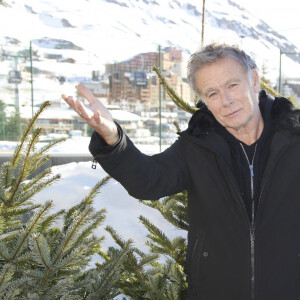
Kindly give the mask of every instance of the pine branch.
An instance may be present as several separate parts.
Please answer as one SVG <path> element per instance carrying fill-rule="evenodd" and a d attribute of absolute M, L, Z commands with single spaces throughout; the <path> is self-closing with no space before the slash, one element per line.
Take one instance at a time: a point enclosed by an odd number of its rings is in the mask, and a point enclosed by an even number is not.
<path fill-rule="evenodd" d="M 58 218 L 62 216 L 65 212 L 65 210 L 63 209 L 51 215 L 46 217 L 42 223 L 41 221 L 40 227 L 40 231 L 42 232 L 46 232 L 51 229 L 50 226 L 54 224 L 53 223 L 57 221 Z"/>
<path fill-rule="evenodd" d="M 18 189 L 20 190 L 15 193 L 14 198 L 15 198 L 14 205 L 17 206 L 23 205 L 24 203 L 30 199 L 40 191 L 40 190 L 45 188 L 49 186 L 60 179 L 62 175 L 58 174 L 54 176 L 30 188 L 32 189 L 26 191 L 24 191 L 22 186 Z"/>
<path fill-rule="evenodd" d="M 179 123 L 176 121 L 173 122 L 173 123 L 176 128 L 177 132 L 181 132 L 181 128 L 180 130 Z"/>
<path fill-rule="evenodd" d="M 15 219 L 19 218 L 20 220 L 20 217 L 27 213 L 34 211 L 36 209 L 41 207 L 41 204 L 33 204 L 35 205 L 31 205 L 24 208 L 12 208 L 9 210 L 5 212 L 5 218 L 17 220 Z M 5 230 L 2 232 L 5 233 L 10 232 L 6 230 L 12 225 L 9 226 L 7 223 Z M 12 226 L 16 226 L 20 221 L 19 219 L 17 222 L 13 222 L 14 225 Z"/>
<path fill-rule="evenodd" d="M 74 284 L 73 283 L 72 277 L 66 277 L 68 278 L 63 278 L 50 287 L 46 290 L 40 293 L 42 297 L 38 299 L 42 298 L 46 300 L 51 300 L 53 299 L 53 295 L 57 295 L 55 299 L 64 300 L 81 300 L 82 298 L 75 294 L 74 295 L 73 288 Z"/>
<path fill-rule="evenodd" d="M 17 255 L 24 245 L 25 240 L 27 239 L 29 235 L 34 229 L 38 224 L 38 223 L 43 216 L 53 205 L 53 203 L 49 201 L 48 200 L 36 214 L 32 219 L 34 219 L 33 220 L 29 222 L 25 229 L 20 235 L 20 237 L 17 244 L 16 245 L 16 249 L 11 257 L 10 261 L 13 261 L 16 257 Z"/>
<path fill-rule="evenodd" d="M 159 245 L 156 245 L 160 243 L 154 244 L 154 243 L 147 240 L 145 243 L 151 250 L 152 252 L 161 254 L 162 255 L 170 255 L 170 249 L 165 247 L 166 246 L 157 246 Z"/>
<path fill-rule="evenodd" d="M 159 257 L 159 255 L 157 254 L 149 254 L 151 255 L 147 255 L 140 260 L 139 266 L 141 267 L 151 264 L 156 261 Z"/>
<path fill-rule="evenodd" d="M 152 275 L 148 276 L 148 286 L 149 290 L 148 291 L 144 296 L 145 298 L 153 300 L 165 300 L 165 295 L 163 289 L 163 280 L 161 276 L 150 276 Z"/>
<path fill-rule="evenodd" d="M 12 278 L 14 269 L 13 265 L 9 264 L 5 264 L 7 265 L 4 265 L 0 273 L 0 285 L 1 287 L 4 283 L 4 282 L 8 281 Z"/>
<path fill-rule="evenodd" d="M 15 258 L 13 263 L 15 263 L 13 264 L 19 266 L 26 264 L 30 259 L 31 261 L 32 256 L 30 252 L 31 251 L 22 251 L 26 253 L 22 254 L 20 254 Z M 27 249 L 27 245 L 28 247 L 27 242 L 28 242 L 26 239 L 26 245 L 23 247 Z"/>
<path fill-rule="evenodd" d="M 124 264 L 124 269 L 135 274 L 140 282 L 145 282 L 146 280 L 143 270 L 143 266 L 145 266 L 147 260 L 151 261 L 150 257 L 146 258 L 145 254 L 140 251 L 136 251 L 134 247 L 132 250 L 127 253 L 128 261 L 129 262 L 125 261 Z M 126 244 L 124 240 L 123 240 L 111 226 L 107 226 L 104 230 L 108 231 L 113 238 L 116 243 L 123 249 Z M 141 254 L 142 260 L 141 259 L 142 264 L 137 262 L 138 261 L 133 252 L 137 252 Z M 109 250 L 113 251 L 115 249 L 111 248 Z"/>
<path fill-rule="evenodd" d="M 92 208 L 87 208 L 81 215 L 79 219 L 74 222 L 73 226 L 71 226 L 69 232 L 66 233 L 66 237 L 65 240 L 59 250 L 53 262 L 53 264 L 55 264 L 61 256 L 65 250 L 71 247 L 72 246 L 68 243 L 71 243 L 73 238 L 75 238 L 75 234 L 76 232 L 88 216 L 92 211 Z"/>
<path fill-rule="evenodd" d="M 197 95 L 196 97 L 195 95 L 194 102 L 195 107 L 197 107 L 197 105 L 200 100 Z"/>
<path fill-rule="evenodd" d="M 92 222 L 87 226 L 86 227 L 77 238 L 77 243 L 76 241 L 75 246 L 78 244 L 82 243 L 93 231 L 95 229 L 102 224 L 105 219 L 105 214 L 104 216 L 105 210 L 103 210 L 105 209 L 101 210 L 92 215 L 91 218 Z"/>
<path fill-rule="evenodd" d="M 160 82 L 163 86 L 167 93 L 175 104 L 179 107 L 187 112 L 191 113 L 191 114 L 195 113 L 197 109 L 193 107 L 192 107 L 175 93 L 175 92 L 168 84 L 165 79 L 162 75 L 158 68 L 155 66 L 154 65 L 153 69 L 156 73 L 158 76 L 160 80 Z"/>
<path fill-rule="evenodd" d="M 28 158 L 29 162 L 29 164 L 28 162 L 29 167 L 27 171 L 27 177 L 37 170 L 38 168 L 42 166 L 49 160 L 50 156 L 49 154 L 45 154 L 45 152 L 56 145 L 56 144 L 61 143 L 61 142 L 66 140 L 65 138 L 61 138 L 53 141 L 48 144 L 40 149 L 41 150 L 37 152 L 33 152 L 33 155 L 32 155 Z M 51 170 L 51 168 L 47 168 L 50 170 Z"/>
<path fill-rule="evenodd" d="M 70 254 L 66 255 L 58 261 L 57 261 L 53 267 L 55 272 L 64 269 L 68 269 L 77 268 L 81 265 L 86 265 L 86 261 L 81 260 L 80 262 L 78 259 L 82 259 L 85 255 L 85 254 L 89 252 L 89 247 L 94 243 L 98 242 L 98 239 L 95 237 L 91 237 L 90 241 L 86 240 L 84 245 L 80 245 L 70 252 Z"/>
<path fill-rule="evenodd" d="M 106 263 L 104 268 L 98 269 L 97 268 L 97 272 L 94 270 L 89 271 L 87 276 L 83 282 L 84 285 L 86 281 L 87 282 L 93 282 L 89 289 L 88 295 L 88 299 L 92 299 L 97 298 L 101 295 L 101 299 L 105 299 L 109 300 L 113 298 L 121 293 L 118 287 L 117 283 L 121 276 L 122 265 L 127 256 L 126 256 L 131 250 L 131 242 L 126 242 L 123 249 L 119 250 L 114 249 L 110 251 L 110 258 Z"/>
<path fill-rule="evenodd" d="M 36 261 L 41 264 L 48 270 L 52 267 L 50 255 L 50 250 L 48 247 L 46 240 L 42 235 L 38 234 L 33 234 L 31 239 L 30 240 L 31 247 L 33 251 L 32 252 Z"/>
<path fill-rule="evenodd" d="M 43 166 L 50 158 L 50 155 L 41 156 L 41 157 L 35 153 L 32 153 L 34 154 L 29 157 L 28 158 L 28 166 L 26 170 L 26 178 L 27 178 L 39 169 L 39 167 Z"/>
<path fill-rule="evenodd" d="M 170 241 L 165 234 L 150 222 L 149 220 L 142 216 L 140 216 L 139 219 L 148 230 L 151 233 L 147 235 L 152 240 L 157 243 L 163 246 L 163 247 L 172 251 L 172 245 Z"/>
<path fill-rule="evenodd" d="M 26 169 L 28 161 L 29 156 L 35 144 L 38 140 L 38 139 L 41 134 L 41 129 L 40 131 L 39 129 L 35 131 L 31 140 L 30 141 L 28 146 L 24 157 L 24 161 L 17 177 L 16 184 L 15 184 L 10 196 L 8 200 L 9 204 L 10 206 L 11 204 L 11 202 L 15 195 L 22 181 L 26 175 Z"/>
<path fill-rule="evenodd" d="M 112 178 L 109 176 L 105 176 L 101 181 L 96 184 L 86 198 L 85 197 L 84 203 L 89 204 L 91 204 L 95 196 L 100 193 L 100 189 L 106 184 L 108 183 L 108 181 Z"/>
<path fill-rule="evenodd" d="M 114 240 L 117 244 L 118 245 L 122 248 L 124 247 L 125 243 L 125 242 L 117 233 L 111 226 L 106 226 L 105 230 L 110 233 L 110 234 Z"/>
<path fill-rule="evenodd" d="M 60 143 L 66 140 L 66 138 L 58 138 L 60 139 L 56 139 L 48 143 L 46 144 L 48 145 L 43 146 L 37 154 L 36 152 L 37 157 L 38 157 L 42 156 L 45 152 L 52 148 L 59 143 Z"/>
<path fill-rule="evenodd" d="M 31 188 L 35 185 L 39 183 L 39 181 L 43 181 L 41 180 L 48 177 L 52 174 L 52 172 L 51 168 L 46 168 L 45 170 L 40 172 L 34 177 L 26 182 L 23 183 L 22 188 L 24 192 L 25 192 Z"/>
<path fill-rule="evenodd" d="M 260 83 L 262 89 L 266 90 L 268 94 L 278 97 L 282 97 L 282 95 L 277 92 L 268 84 L 261 80 Z"/>
<path fill-rule="evenodd" d="M 41 271 L 36 269 L 34 270 L 26 270 L 24 271 L 24 275 L 25 275 L 30 278 L 34 279 L 39 280 L 39 281 L 43 279 L 44 273 Z"/>
<path fill-rule="evenodd" d="M 135 247 L 133 247 L 133 252 L 137 254 L 142 260 L 146 255 L 144 252 L 139 249 Z"/>
<path fill-rule="evenodd" d="M 50 103 L 52 102 L 46 101 L 40 107 L 38 111 L 28 123 L 24 130 L 20 143 L 16 148 L 11 160 L 13 168 L 14 166 L 15 168 L 17 164 L 20 156 L 21 151 L 23 148 L 23 146 L 31 131 L 32 130 L 35 123 L 40 114 L 48 107 L 52 104 Z"/>
<path fill-rule="evenodd" d="M 173 195 L 164 198 L 164 199 L 157 201 L 149 201 L 141 200 L 140 202 L 146 205 L 159 211 L 164 218 L 165 219 L 176 227 L 184 230 L 188 230 L 188 224 L 187 201 L 187 195 L 185 190 L 183 192 Z"/>
<path fill-rule="evenodd" d="M 65 232 L 69 226 L 72 221 L 72 219 L 87 207 L 91 205 L 95 196 L 99 193 L 101 188 L 109 181 L 110 177 L 106 175 L 106 177 L 96 184 L 87 196 L 77 205 L 76 205 L 69 209 L 64 218 L 64 226 L 63 231 Z M 105 209 L 101 209 L 102 213 L 105 213 L 106 211 Z"/>
<path fill-rule="evenodd" d="M 9 288 L 9 289 L 1 298 L 1 299 L 5 300 L 9 300 L 18 299 L 16 298 L 19 294 L 19 290 L 13 288 Z"/>
<path fill-rule="evenodd" d="M 2 260 L 6 262 L 6 263 L 10 261 L 10 252 L 8 248 L 6 247 L 5 242 L 4 244 L 1 240 L 0 243 L 0 256 L 2 259 Z"/>
<path fill-rule="evenodd" d="M 7 189 L 9 187 L 10 179 L 11 178 L 13 177 L 13 172 L 14 170 L 11 163 L 10 162 L 6 162 L 2 164 L 1 172 L 2 174 L 2 170 L 4 174 L 2 175 L 1 173 L 1 179 L 3 176 L 3 182 L 0 183 L 2 183 L 1 186 L 3 186 L 4 189 Z M 1 201 L 5 202 L 4 200 Z"/>

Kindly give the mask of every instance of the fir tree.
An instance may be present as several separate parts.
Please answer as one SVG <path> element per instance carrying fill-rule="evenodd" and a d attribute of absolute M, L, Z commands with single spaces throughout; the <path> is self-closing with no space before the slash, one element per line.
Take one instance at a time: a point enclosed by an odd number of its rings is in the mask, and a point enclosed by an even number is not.
<path fill-rule="evenodd" d="M 1 165 L 0 176 L 0 299 L 98 299 L 107 300 L 112 299 L 121 292 L 115 284 L 121 276 L 120 267 L 131 246 L 130 240 L 120 251 L 112 253 L 110 261 L 102 268 L 87 269 L 93 255 L 100 251 L 103 238 L 94 236 L 95 229 L 101 225 L 105 217 L 105 209 L 96 212 L 93 207 L 93 199 L 103 185 L 109 180 L 108 176 L 99 182 L 80 203 L 72 207 L 67 211 L 62 210 L 51 214 L 53 204 L 51 200 L 42 205 L 36 203 L 31 199 L 41 190 L 59 179 L 60 175 L 53 175 L 50 168 L 44 170 L 35 175 L 35 171 L 45 163 L 49 157 L 48 150 L 62 140 L 53 141 L 41 149 L 37 149 L 36 145 L 42 133 L 41 128 L 35 128 L 34 124 L 39 115 L 50 103 L 46 102 L 41 107 L 38 113 L 25 126 L 22 137 L 10 161 Z M 24 214 L 28 214 L 29 218 L 26 223 L 22 222 Z M 62 228 L 54 225 L 58 220 L 63 222 Z"/>
<path fill-rule="evenodd" d="M 171 260 L 166 260 L 165 263 L 158 263 L 159 254 L 155 253 L 146 254 L 142 251 L 136 248 L 132 248 L 127 254 L 122 264 L 122 275 L 117 284 L 122 291 L 123 294 L 130 297 L 130 299 L 139 300 L 147 299 L 154 300 L 178 300 L 185 299 L 180 297 L 179 284 L 180 286 L 181 275 L 179 270 Z M 106 229 L 112 236 L 122 250 L 126 244 L 126 243 L 116 232 L 112 227 L 108 226 Z M 107 253 L 100 253 L 105 260 L 104 264 L 99 264 L 100 268 L 105 266 L 111 259 L 111 255 L 118 250 L 114 247 L 110 247 Z"/>

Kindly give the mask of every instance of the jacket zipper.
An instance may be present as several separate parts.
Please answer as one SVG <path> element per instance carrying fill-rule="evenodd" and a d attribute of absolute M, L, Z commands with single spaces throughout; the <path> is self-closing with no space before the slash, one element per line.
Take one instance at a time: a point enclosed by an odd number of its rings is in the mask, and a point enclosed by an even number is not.
<path fill-rule="evenodd" d="M 196 248 L 198 244 L 199 240 L 199 238 L 197 238 L 194 244 L 192 253 L 191 258 L 191 263 L 190 261 L 191 267 L 191 275 L 193 276 L 192 283 L 194 283 L 193 281 L 197 282 L 197 280 L 196 273 L 198 271 L 194 269 L 197 268 L 198 261 L 195 262 L 195 265 L 193 265 L 193 262 L 195 255 Z"/>
<path fill-rule="evenodd" d="M 233 180 L 232 172 L 230 171 L 225 163 L 225 162 L 219 154 L 207 147 L 203 147 L 211 151 L 216 155 L 222 159 L 218 160 L 222 168 L 225 175 L 227 174 L 230 176 L 224 176 L 230 180 L 231 185 L 234 189 L 241 203 L 246 216 L 246 218 L 248 222 L 250 234 L 250 241 L 251 257 L 250 261 L 251 265 L 251 300 L 254 300 L 254 278 L 255 280 L 254 273 L 254 251 L 255 235 L 254 233 L 255 229 L 255 225 L 254 218 L 252 218 L 252 222 L 249 221 L 247 210 L 240 193 L 236 186 L 236 185 Z M 258 213 L 261 200 L 264 189 L 267 184 L 270 181 L 271 177 L 270 175 L 267 180 L 263 185 L 260 191 L 257 208 L 257 213 Z M 283 148 L 277 156 L 277 160 L 275 161 L 278 161 L 281 156 L 286 150 L 288 148 L 294 144 L 296 142 L 294 142 Z M 253 193 L 253 180 L 252 173 L 254 177 L 253 171 L 253 167 L 254 166 L 249 163 L 249 167 L 251 174 L 251 181 L 252 186 L 251 193 Z M 253 214 L 253 206 L 252 208 L 252 216 Z M 247 159 L 249 158 L 246 155 Z M 256 153 L 256 149 L 255 147 L 255 151 Z M 227 169 L 227 171 L 224 170 Z"/>
<path fill-rule="evenodd" d="M 245 205 L 237 188 L 232 179 L 232 174 L 230 171 L 229 173 L 231 176 L 226 177 L 231 181 L 231 185 L 232 185 L 241 202 L 249 224 L 250 232 L 250 238 L 251 258 L 251 299 L 254 300 L 254 250 L 255 234 L 254 236 L 255 226 L 255 222 L 250 223 Z M 259 207 L 261 200 L 265 187 L 270 180 L 271 180 L 271 176 L 269 176 L 267 180 L 263 185 L 260 190 L 260 191 L 257 208 L 257 212 L 259 211 Z M 278 161 L 281 156 L 287 149 L 288 148 L 294 144 L 295 143 L 293 143 L 285 147 L 278 153 L 276 161 Z M 220 161 L 223 168 L 223 169 L 228 167 L 227 166 L 223 160 L 222 158 Z M 249 165 L 250 171 L 251 169 Z"/>
<path fill-rule="evenodd" d="M 236 187 L 236 186 L 232 179 L 232 176 L 227 176 L 228 179 L 229 177 L 230 182 L 239 198 L 241 204 L 245 213 L 246 219 L 248 223 L 250 236 L 250 273 L 251 271 L 250 278 L 251 285 L 250 290 L 251 296 L 251 300 L 254 300 L 254 239 L 255 241 L 254 230 L 252 225 L 250 222 L 248 215 L 247 210 L 242 198 L 241 197 L 240 193 Z M 220 161 L 223 168 L 228 168 L 222 158 Z M 232 174 L 231 172 L 228 173 Z M 227 173 L 226 171 L 225 174 Z"/>
<path fill-rule="evenodd" d="M 93 158 L 92 166 L 91 167 L 92 169 L 96 169 L 97 165 L 97 162 L 95 158 Z"/>
<path fill-rule="evenodd" d="M 250 242 L 251 262 L 251 299 L 254 299 L 254 294 L 255 274 L 255 236 L 254 227 L 255 229 L 254 222 L 255 213 L 254 194 L 254 170 L 253 172 L 254 165 L 254 161 L 257 147 L 257 143 L 255 146 L 255 149 L 251 164 L 244 148 L 242 144 L 240 143 L 241 146 L 246 158 L 249 168 L 250 173 L 251 189 L 252 210 L 252 218 L 250 226 Z"/>

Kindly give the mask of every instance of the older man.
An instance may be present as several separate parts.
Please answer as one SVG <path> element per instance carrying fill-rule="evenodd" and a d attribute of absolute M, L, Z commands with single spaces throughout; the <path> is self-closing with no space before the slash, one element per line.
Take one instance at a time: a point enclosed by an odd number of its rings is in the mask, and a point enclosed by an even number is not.
<path fill-rule="evenodd" d="M 284 98 L 271 98 L 264 90 L 260 91 L 259 78 L 254 61 L 245 53 L 236 47 L 225 45 L 211 44 L 192 55 L 188 67 L 190 83 L 203 102 L 199 104 L 199 108 L 190 120 L 187 130 L 179 134 L 178 140 L 164 152 L 151 156 L 144 155 L 137 149 L 114 121 L 104 106 L 83 86 L 78 87 L 89 101 L 95 112 L 90 112 L 79 102 L 70 97 L 63 96 L 64 100 L 90 125 L 95 129 L 90 144 L 90 151 L 108 173 L 122 184 L 132 196 L 141 199 L 156 199 L 185 190 L 188 191 L 189 226 L 187 260 L 189 291 L 188 300 L 289 300 L 300 299 L 300 186 L 298 182 L 300 171 L 300 140 L 299 111 L 293 108 L 292 104 Z"/>

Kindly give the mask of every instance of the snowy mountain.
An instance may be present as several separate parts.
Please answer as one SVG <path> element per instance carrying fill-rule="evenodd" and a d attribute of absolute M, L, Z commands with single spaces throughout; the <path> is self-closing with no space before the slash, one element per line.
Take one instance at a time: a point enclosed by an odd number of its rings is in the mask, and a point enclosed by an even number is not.
<path fill-rule="evenodd" d="M 0 8 L 0 23 L 5 30 L 0 31 L 3 38 L 7 37 L 22 41 L 36 38 L 36 45 L 49 47 L 49 39 L 62 39 L 73 43 L 79 47 L 94 53 L 106 60 L 120 60 L 141 51 L 149 51 L 160 44 L 164 46 L 175 46 L 182 49 L 188 54 L 194 51 L 200 46 L 201 34 L 202 1 L 194 0 L 165 0 L 161 1 L 149 0 L 79 0 L 67 1 L 53 0 L 49 1 L 23 0 L 4 0 Z M 231 0 L 212 0 L 206 2 L 206 8 L 205 41 L 226 41 L 240 44 L 242 40 L 255 53 L 257 49 L 257 43 L 262 48 L 273 50 L 280 47 L 284 52 L 294 52 L 299 50 L 281 35 L 277 33 L 265 23 L 249 13 L 236 3 Z M 46 36 L 44 46 L 40 40 Z M 295 57 L 300 63 L 300 58 Z"/>
<path fill-rule="evenodd" d="M 57 74 L 65 73 L 69 76 L 88 76 L 92 70 L 98 69 L 102 70 L 105 63 L 127 59 L 141 52 L 156 51 L 158 46 L 174 46 L 183 50 L 187 57 L 199 48 L 201 39 L 202 1 L 196 0 L 68 0 L 3 0 L 0 6 L 0 43 L 1 47 L 18 46 L 28 47 L 30 39 L 33 43 L 33 49 L 41 53 L 57 53 L 66 58 L 72 58 L 76 63 L 59 64 L 54 61 L 39 63 L 41 67 Z M 268 76 L 275 82 L 278 76 L 279 58 L 279 49 L 285 52 L 293 53 L 300 51 L 283 36 L 277 33 L 263 21 L 258 19 L 232 0 L 206 0 L 205 43 L 213 41 L 240 45 L 256 59 L 257 65 L 261 68 L 264 63 L 269 72 Z M 300 63 L 300 57 L 291 54 L 290 58 L 296 62 Z"/>

